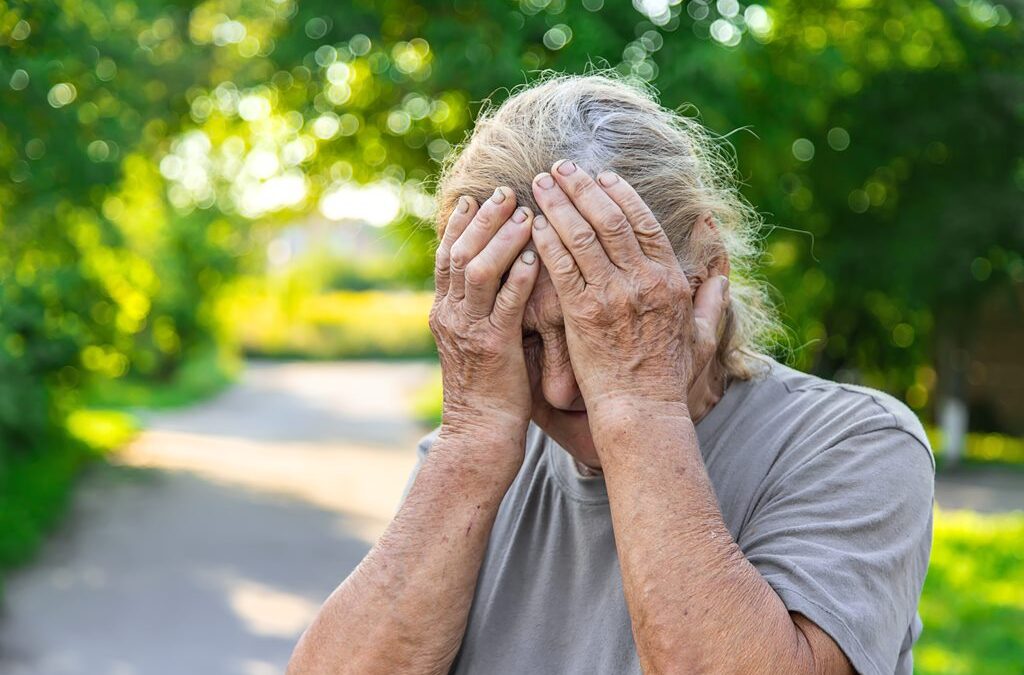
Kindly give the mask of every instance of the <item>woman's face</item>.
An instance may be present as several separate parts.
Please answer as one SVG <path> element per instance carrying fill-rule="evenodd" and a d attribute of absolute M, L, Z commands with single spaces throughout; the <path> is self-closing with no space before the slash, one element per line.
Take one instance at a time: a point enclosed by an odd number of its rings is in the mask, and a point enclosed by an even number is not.
<path fill-rule="evenodd" d="M 543 267 L 527 305 L 523 323 L 524 346 L 528 373 L 532 391 L 532 420 L 547 434 L 583 464 L 597 468 L 600 464 L 590 431 L 585 404 L 577 383 L 568 352 L 561 308 L 553 286 L 546 271 Z"/>

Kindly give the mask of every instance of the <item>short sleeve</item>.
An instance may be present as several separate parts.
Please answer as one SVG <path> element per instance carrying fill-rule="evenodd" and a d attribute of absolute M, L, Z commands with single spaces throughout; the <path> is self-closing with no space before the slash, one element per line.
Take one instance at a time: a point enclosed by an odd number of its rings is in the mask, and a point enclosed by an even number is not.
<path fill-rule="evenodd" d="M 934 485 L 934 467 L 929 449 L 917 437 L 898 427 L 859 434 L 813 454 L 771 483 L 740 532 L 738 542 L 745 555 L 780 596 L 789 610 L 806 616 L 834 639 L 859 673 L 874 675 L 896 673 L 908 634 L 915 626 L 917 607 L 930 556 Z"/>
<path fill-rule="evenodd" d="M 417 460 L 415 465 L 410 474 L 402 494 L 399 506 L 404 502 L 416 478 L 423 463 L 439 432 L 439 428 L 436 428 L 421 439 L 417 445 Z"/>

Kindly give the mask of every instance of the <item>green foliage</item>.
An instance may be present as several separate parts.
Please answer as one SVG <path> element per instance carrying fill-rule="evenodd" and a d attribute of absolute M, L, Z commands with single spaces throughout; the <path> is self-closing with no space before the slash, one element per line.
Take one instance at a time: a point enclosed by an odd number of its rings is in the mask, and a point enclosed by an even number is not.
<path fill-rule="evenodd" d="M 464 138 L 484 98 L 498 102 L 541 69 L 582 73 L 594 64 L 654 83 L 667 106 L 694 103 L 708 127 L 719 132 L 749 127 L 722 140 L 735 146 L 745 194 L 777 227 L 768 234 L 766 268 L 792 332 L 792 361 L 824 375 L 839 374 L 890 390 L 924 413 L 950 375 L 942 364 L 969 344 L 984 312 L 1019 318 L 1024 272 L 1024 105 L 1024 46 L 1020 5 L 972 0 L 896 0 L 884 3 L 777 0 L 763 4 L 672 2 L 648 16 L 635 9 L 643 3 L 560 0 L 302 0 L 60 0 L 43 4 L 0 0 L 0 470 L 7 476 L 37 467 L 55 497 L 81 456 L 67 441 L 69 416 L 89 400 L 165 402 L 144 392 L 178 386 L 201 392 L 216 388 L 219 369 L 199 378 L 188 366 L 242 344 L 266 354 L 423 355 L 433 352 L 420 296 L 345 295 L 371 286 L 421 289 L 429 285 L 433 242 L 430 185 L 439 160 Z M 367 208 L 388 214 L 381 223 L 398 250 L 389 268 L 361 259 L 314 283 L 252 288 L 239 275 L 261 268 L 266 243 L 257 232 L 319 212 L 338 220 L 363 218 Z M 383 186 L 383 192 L 358 192 L 366 182 Z"/>
<path fill-rule="evenodd" d="M 980 675 L 1020 672 L 1024 650 L 1024 633 L 1019 629 L 1024 623 L 1024 554 L 1020 543 L 1024 541 L 1024 514 L 1018 513 L 996 516 L 985 516 L 969 512 L 946 512 L 938 510 L 936 516 L 931 562 L 920 606 L 925 629 L 915 649 L 915 671 L 924 674 L 954 675 L 958 673 Z"/>
<path fill-rule="evenodd" d="M 21 562 L 39 545 L 41 537 L 63 511 L 73 478 L 77 473 L 85 457 L 81 447 L 65 439 L 56 439 L 51 447 L 28 457 L 20 456 L 9 457 L 0 468 L 0 569 L 5 569 Z"/>
<path fill-rule="evenodd" d="M 72 481 L 83 464 L 93 458 L 121 446 L 131 438 L 137 428 L 136 419 L 123 413 L 104 411 L 77 411 L 69 418 L 68 435 L 55 435 L 37 442 L 36 451 L 30 454 L 22 452 L 8 454 L 6 461 L 0 463 L 0 573 L 24 561 L 38 546 L 42 537 L 65 510 Z"/>
<path fill-rule="evenodd" d="M 212 396 L 218 393 L 231 383 L 241 368 L 240 358 L 233 351 L 205 349 L 183 363 L 167 380 L 155 386 L 151 380 L 138 376 L 129 376 L 112 380 L 98 380 L 83 392 L 83 399 L 89 407 L 86 411 L 105 410 L 160 409 L 181 407 Z M 83 413 L 81 409 L 72 413 L 68 421 L 69 427 L 73 429 L 76 415 Z"/>
<path fill-rule="evenodd" d="M 6 86 L 0 87 L 0 172 L 10 179 L 0 181 L 0 443 L 7 454 L 31 455 L 42 440 L 61 428 L 68 413 L 81 403 L 80 389 L 95 381 L 134 375 L 166 382 L 195 349 L 209 348 L 215 341 L 217 326 L 209 307 L 218 286 L 233 274 L 235 254 L 219 233 L 232 227 L 230 219 L 215 212 L 178 213 L 170 207 L 156 162 L 162 145 L 181 126 L 185 91 L 220 67 L 218 55 L 183 40 L 174 27 L 187 24 L 187 8 L 161 2 L 114 3 L 89 0 L 82 2 L 0 4 L 0 78 Z"/>

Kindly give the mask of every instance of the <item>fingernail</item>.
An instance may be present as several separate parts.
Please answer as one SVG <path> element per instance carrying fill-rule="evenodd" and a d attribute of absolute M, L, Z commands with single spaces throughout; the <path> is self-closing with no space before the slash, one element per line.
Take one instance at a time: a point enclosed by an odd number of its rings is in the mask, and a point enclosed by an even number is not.
<path fill-rule="evenodd" d="M 469 200 L 465 196 L 461 196 L 458 201 L 457 209 L 459 213 L 463 213 L 464 214 L 468 212 L 470 208 Z"/>
<path fill-rule="evenodd" d="M 534 251 L 530 250 L 527 250 L 522 253 L 521 257 L 522 261 L 526 264 L 531 265 L 536 261 L 536 255 Z"/>
<path fill-rule="evenodd" d="M 512 219 L 515 222 L 520 224 L 526 221 L 528 214 L 525 208 L 519 206 L 513 214 Z"/>
<path fill-rule="evenodd" d="M 536 179 L 536 184 L 543 189 L 551 189 L 554 185 L 554 179 L 549 173 L 543 173 L 538 175 Z"/>
<path fill-rule="evenodd" d="M 729 286 L 730 282 L 728 276 L 721 275 L 721 294 L 723 299 L 729 298 L 728 297 Z"/>
<path fill-rule="evenodd" d="M 534 220 L 533 224 L 535 229 L 542 229 L 546 228 L 548 224 L 545 217 L 542 215 L 538 215 Z"/>
<path fill-rule="evenodd" d="M 571 175 L 577 168 L 574 162 L 567 160 L 562 160 L 557 163 L 555 168 L 561 175 L 566 176 Z"/>
<path fill-rule="evenodd" d="M 506 199 L 506 195 L 504 191 L 499 186 L 494 192 L 490 200 L 495 203 L 502 203 Z"/>
<path fill-rule="evenodd" d="M 608 171 L 600 173 L 597 179 L 599 183 L 603 186 L 607 187 L 613 185 L 620 179 L 615 173 Z"/>

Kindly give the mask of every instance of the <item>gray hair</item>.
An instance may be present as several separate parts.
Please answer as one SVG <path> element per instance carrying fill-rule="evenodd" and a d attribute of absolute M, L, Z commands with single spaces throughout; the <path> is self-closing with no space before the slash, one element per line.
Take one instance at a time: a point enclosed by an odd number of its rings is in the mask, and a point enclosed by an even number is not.
<path fill-rule="evenodd" d="M 738 192 L 733 160 L 720 138 L 712 135 L 696 120 L 660 106 L 651 87 L 609 74 L 569 75 L 550 74 L 518 89 L 499 107 L 486 101 L 469 138 L 446 158 L 438 184 L 437 228 L 440 234 L 460 195 L 469 195 L 483 203 L 498 185 L 512 188 L 519 203 L 539 211 L 531 189 L 532 179 L 559 159 L 569 158 L 593 175 L 608 169 L 624 177 L 644 199 L 666 231 L 682 267 L 691 281 L 702 282 L 714 251 L 690 241 L 690 234 L 700 215 L 710 212 L 730 262 L 730 300 L 717 357 L 730 377 L 748 379 L 764 369 L 763 355 L 780 329 L 767 295 L 767 284 L 754 274 L 760 258 L 760 217 Z"/>

